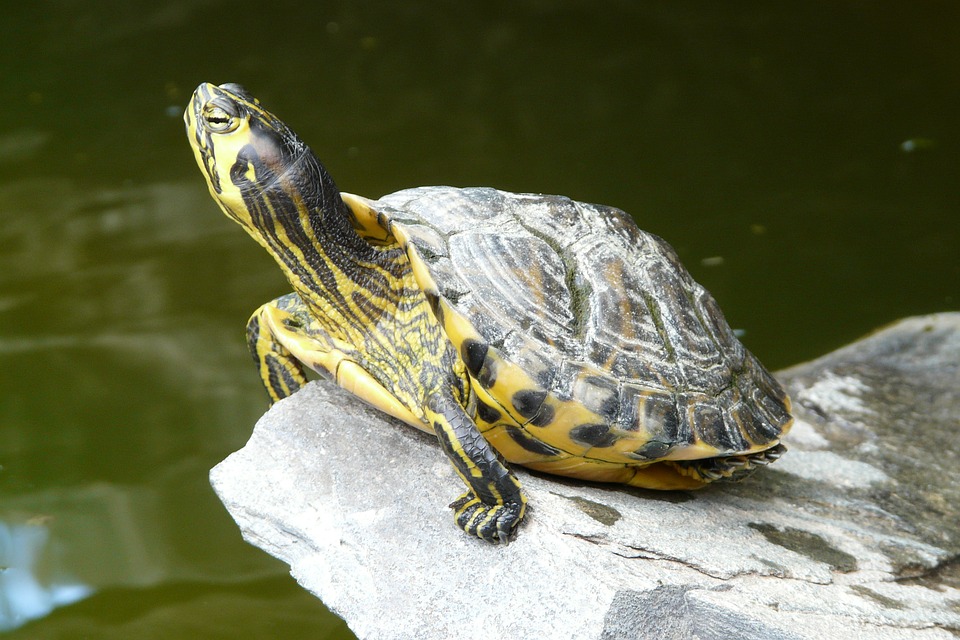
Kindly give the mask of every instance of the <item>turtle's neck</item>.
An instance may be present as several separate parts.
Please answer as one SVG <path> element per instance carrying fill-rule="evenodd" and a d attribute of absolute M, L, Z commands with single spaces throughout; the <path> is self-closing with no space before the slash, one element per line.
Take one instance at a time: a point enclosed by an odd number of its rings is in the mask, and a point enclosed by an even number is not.
<path fill-rule="evenodd" d="M 344 339 L 358 327 L 367 326 L 381 310 L 389 310 L 403 294 L 405 273 L 410 268 L 405 254 L 399 246 L 373 246 L 363 239 L 353 227 L 351 214 L 332 178 L 311 151 L 307 150 L 305 154 L 280 175 L 243 191 L 253 229 L 248 230 L 275 258 L 295 290 L 331 335 Z M 363 299 L 377 303 L 362 304 Z M 357 313 L 367 316 L 359 319 Z"/>

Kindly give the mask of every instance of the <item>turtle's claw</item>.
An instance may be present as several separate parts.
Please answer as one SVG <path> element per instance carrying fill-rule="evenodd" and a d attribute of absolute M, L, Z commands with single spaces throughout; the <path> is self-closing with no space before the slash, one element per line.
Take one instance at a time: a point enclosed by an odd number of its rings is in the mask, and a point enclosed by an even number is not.
<path fill-rule="evenodd" d="M 472 492 L 468 492 L 449 505 L 455 511 L 454 515 L 457 525 L 467 533 L 478 537 L 494 544 L 508 544 L 523 517 L 525 510 L 525 500 L 488 505 L 475 496 Z"/>

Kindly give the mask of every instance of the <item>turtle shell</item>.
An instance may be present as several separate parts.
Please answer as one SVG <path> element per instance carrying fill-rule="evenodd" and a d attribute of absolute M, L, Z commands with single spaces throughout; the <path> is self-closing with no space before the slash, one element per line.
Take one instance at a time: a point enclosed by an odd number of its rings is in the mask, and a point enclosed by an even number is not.
<path fill-rule="evenodd" d="M 666 460 L 677 461 L 750 454 L 774 447 L 791 423 L 788 398 L 780 385 L 736 338 L 712 296 L 690 276 L 671 247 L 659 237 L 640 230 L 627 214 L 613 207 L 580 203 L 566 197 L 509 193 L 489 188 L 423 187 L 396 192 L 376 201 L 362 200 L 407 250 L 416 278 L 448 336 L 459 351 L 477 392 L 477 423 L 484 435 L 508 460 L 550 472 L 602 480 L 629 481 L 622 471 Z M 362 199 L 344 194 L 355 212 Z"/>

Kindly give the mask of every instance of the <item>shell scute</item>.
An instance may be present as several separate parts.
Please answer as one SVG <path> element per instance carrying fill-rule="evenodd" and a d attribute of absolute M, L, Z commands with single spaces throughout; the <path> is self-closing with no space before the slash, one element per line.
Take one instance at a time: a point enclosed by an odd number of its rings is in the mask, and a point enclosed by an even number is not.
<path fill-rule="evenodd" d="M 728 418 L 725 422 L 727 428 L 722 431 L 705 432 L 705 436 L 715 436 L 716 446 L 731 450 L 735 438 L 741 441 L 763 441 L 767 439 L 763 434 L 764 421 L 752 410 L 750 405 L 741 401 L 729 405 L 726 410 Z M 744 446 L 741 450 L 749 449 L 749 446 Z"/>
<path fill-rule="evenodd" d="M 522 428 L 514 426 L 507 426 L 505 430 L 509 437 L 518 445 L 529 452 L 545 458 L 550 458 L 562 455 L 562 451 L 546 443 L 540 439 L 533 437 Z"/>
<path fill-rule="evenodd" d="M 547 391 L 528 389 L 523 389 L 514 393 L 511 399 L 511 403 L 518 414 L 527 420 L 531 420 L 537 417 L 540 412 L 547 395 Z"/>
<path fill-rule="evenodd" d="M 449 238 L 450 255 L 459 281 L 469 283 L 472 294 L 489 314 L 500 318 L 506 329 L 528 333 L 538 341 L 549 343 L 563 342 L 561 338 L 572 321 L 570 295 L 566 287 L 561 286 L 564 281 L 564 265 L 550 246 L 538 238 L 519 235 L 466 232 Z"/>
<path fill-rule="evenodd" d="M 467 337 L 462 343 L 460 348 L 461 356 L 468 371 L 474 378 L 478 377 L 484 365 L 489 347 L 485 342 Z"/>
<path fill-rule="evenodd" d="M 702 443 L 721 451 L 737 451 L 749 449 L 751 445 L 746 441 L 738 428 L 731 428 L 731 421 L 725 418 L 724 413 L 713 399 L 709 400 L 701 397 L 687 399 L 687 409 L 683 414 L 691 428 L 696 424 L 696 436 Z M 742 406 L 737 403 L 736 407 Z"/>
<path fill-rule="evenodd" d="M 588 448 L 603 448 L 612 447 L 619 439 L 617 435 L 608 424 L 598 423 L 600 424 L 588 424 L 575 426 L 570 431 L 570 436 L 571 440 Z"/>
<path fill-rule="evenodd" d="M 480 421 L 491 425 L 499 422 L 503 415 L 498 409 L 483 401 L 478 401 L 477 406 L 477 415 Z"/>
<path fill-rule="evenodd" d="M 470 198 L 465 198 L 459 189 L 448 187 L 419 187 L 400 191 L 384 196 L 377 203 L 395 209 L 391 214 L 391 221 L 405 226 L 427 222 L 444 236 L 448 236 L 475 228 L 477 224 L 492 221 L 502 213 L 506 193 L 490 188 L 478 188 L 470 189 Z M 423 212 L 431 212 L 430 216 L 423 216 Z M 443 215 L 431 215 L 437 213 Z"/>
<path fill-rule="evenodd" d="M 651 441 L 669 443 L 673 446 L 689 444 L 692 440 L 689 424 L 681 420 L 675 397 L 672 395 L 630 384 L 624 384 L 621 393 L 621 428 L 638 434 L 637 439 L 645 443 Z"/>
<path fill-rule="evenodd" d="M 553 391 L 558 400 L 578 402 L 595 414 L 605 423 L 612 424 L 617 422 L 620 410 L 619 380 L 595 367 L 576 361 L 564 360 L 554 385 Z"/>

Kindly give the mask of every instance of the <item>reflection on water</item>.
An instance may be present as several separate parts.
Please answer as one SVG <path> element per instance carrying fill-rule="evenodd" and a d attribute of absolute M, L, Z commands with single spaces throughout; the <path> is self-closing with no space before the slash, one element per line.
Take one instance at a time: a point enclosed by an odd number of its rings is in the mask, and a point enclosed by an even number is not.
<path fill-rule="evenodd" d="M 13 523 L 0 522 L 0 631 L 7 631 L 20 626 L 31 620 L 45 616 L 57 607 L 74 603 L 90 595 L 94 591 L 91 587 L 73 581 L 62 575 L 65 569 L 52 558 L 49 530 L 41 522 Z"/>
<path fill-rule="evenodd" d="M 35 155 L 50 139 L 50 133 L 31 130 L 19 130 L 0 135 L 0 163 L 16 162 L 25 160 Z"/>
<path fill-rule="evenodd" d="M 960 191 L 960 110 L 956 109 L 960 4 L 836 2 L 784 3 L 594 3 L 581 0 L 450 4 L 328 2 L 279 4 L 265 14 L 262 1 L 224 0 L 8 3 L 0 27 L 0 58 L 7 73 L 0 85 L 0 518 L 6 536 L 42 547 L 34 567 L 40 590 L 73 583 L 91 590 L 86 598 L 8 632 L 10 639 L 351 637 L 341 622 L 295 585 L 285 567 L 246 545 L 208 486 L 207 470 L 244 443 L 267 402 L 246 352 L 243 329 L 250 312 L 289 288 L 270 258 L 218 210 L 207 194 L 185 139 L 180 115 L 193 88 L 202 81 L 244 83 L 316 148 L 343 189 L 369 196 L 423 184 L 486 185 L 512 190 L 557 193 L 620 207 L 673 244 L 695 277 L 711 290 L 752 351 L 774 369 L 813 357 L 899 316 L 955 308 L 960 300 Z M 21 602 L 30 589 L 10 585 L 10 571 L 0 575 L 0 603 Z"/>
<path fill-rule="evenodd" d="M 0 518 L 6 536 L 0 547 L 0 608 L 7 631 L 52 612 L 49 624 L 34 622 L 12 633 L 17 638 L 59 637 L 64 628 L 103 638 L 102 621 L 122 616 L 116 637 L 193 637 L 188 629 L 236 629 L 236 637 L 269 627 L 314 635 L 321 629 L 339 630 L 343 624 L 306 595 L 301 597 L 283 565 L 246 546 L 209 487 L 208 469 L 243 443 L 266 403 L 245 351 L 243 328 L 249 309 L 230 300 L 246 288 L 270 298 L 280 279 L 246 274 L 221 241 L 230 224 L 216 215 L 195 215 L 208 205 L 205 191 L 168 183 L 86 191 L 69 180 L 36 180 L 0 186 L 0 212 L 17 212 L 0 226 L 0 368 L 17 375 L 4 376 L 0 406 Z M 197 264 L 220 260 L 237 274 L 230 282 L 205 282 L 195 275 Z M 162 634 L 143 622 L 170 617 Z M 260 599 L 259 590 L 284 594 L 285 602 Z M 211 606 L 235 616 L 229 621 L 211 614 Z M 54 608 L 84 598 L 84 603 L 54 612 Z"/>
<path fill-rule="evenodd" d="M 208 472 L 205 464 L 175 464 L 145 484 L 128 485 L 97 482 L 71 490 L 49 490 L 2 501 L 5 515 L 21 519 L 16 524 L 0 523 L 0 580 L 0 622 L 6 631 L 52 612 L 53 608 L 93 596 L 83 604 L 57 613 L 52 626 L 30 625 L 21 630 L 22 638 L 64 637 L 165 638 L 190 635 L 191 629 L 220 637 L 242 637 L 252 629 L 286 628 L 290 634 L 340 629 L 343 623 L 329 617 L 310 595 L 297 593 L 283 566 L 234 543 L 235 526 L 217 510 L 218 503 L 201 488 Z M 260 594 L 266 587 L 273 595 L 264 601 Z M 110 622 L 110 634 L 104 633 L 103 622 Z M 150 606 L 138 601 L 148 595 Z"/>

